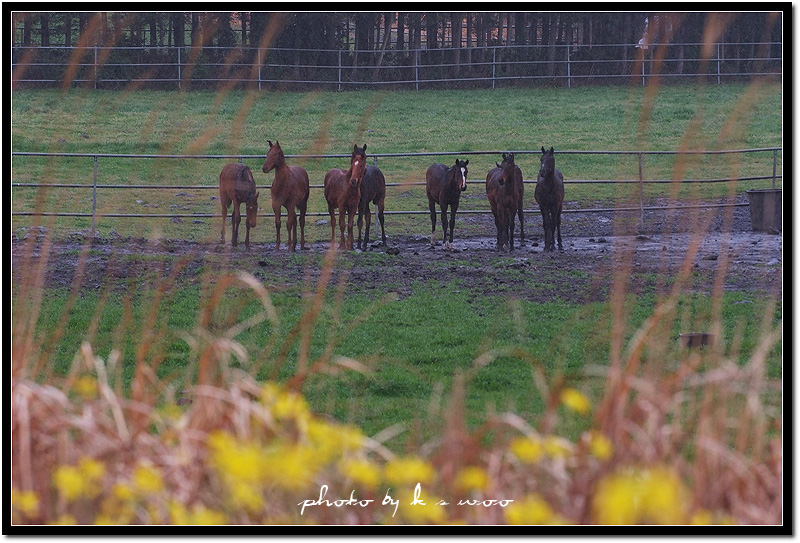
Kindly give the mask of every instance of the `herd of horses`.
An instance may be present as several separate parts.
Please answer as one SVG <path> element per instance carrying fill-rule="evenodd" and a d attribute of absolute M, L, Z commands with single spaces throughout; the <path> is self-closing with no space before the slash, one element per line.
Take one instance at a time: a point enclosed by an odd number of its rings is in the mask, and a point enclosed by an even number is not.
<path fill-rule="evenodd" d="M 330 217 L 332 247 L 336 242 L 336 211 L 339 215 L 340 249 L 353 250 L 355 220 L 358 230 L 356 247 L 365 251 L 368 245 L 371 220 L 370 202 L 375 205 L 382 236 L 382 245 L 387 245 L 384 225 L 385 177 L 379 168 L 367 164 L 367 143 L 360 147 L 354 144 L 348 169 L 333 168 L 327 172 L 324 182 L 324 193 Z M 275 170 L 271 194 L 277 236 L 276 249 L 281 248 L 281 209 L 286 208 L 287 248 L 292 251 L 296 250 L 298 222 L 300 227 L 300 248 L 305 249 L 305 220 L 310 190 L 308 172 L 302 167 L 288 165 L 279 143 L 268 140 L 269 148 L 262 170 L 265 174 Z M 516 165 L 513 153 L 502 153 L 503 161 L 487 172 L 486 191 L 497 229 L 497 249 L 514 251 L 515 215 L 520 221 L 520 242 L 525 240 L 523 210 L 524 185 L 521 169 Z M 440 207 L 444 249 L 453 250 L 453 231 L 461 194 L 467 187 L 468 160 L 457 160 L 451 167 L 438 163 L 431 165 L 426 172 L 426 187 L 432 226 L 430 247 L 435 247 L 436 205 Z M 225 226 L 229 207 L 233 204 L 231 216 L 232 228 L 231 243 L 237 247 L 241 218 L 240 205 L 244 202 L 246 210 L 245 247 L 250 250 L 249 230 L 257 225 L 258 193 L 251 169 L 241 164 L 226 164 L 219 177 L 222 214 L 221 244 L 225 242 Z M 563 250 L 560 228 L 564 194 L 563 174 L 555 167 L 554 149 L 543 148 L 534 196 L 542 215 L 546 252 L 555 251 L 556 239 L 559 250 Z M 367 223 L 362 242 L 363 220 Z M 450 211 L 449 222 L 447 216 L 448 207 Z"/>

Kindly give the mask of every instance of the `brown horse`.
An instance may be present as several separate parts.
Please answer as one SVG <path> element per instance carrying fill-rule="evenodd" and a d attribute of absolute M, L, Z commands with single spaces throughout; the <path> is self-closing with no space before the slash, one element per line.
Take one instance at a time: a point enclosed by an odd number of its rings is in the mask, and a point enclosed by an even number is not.
<path fill-rule="evenodd" d="M 501 164 L 488 172 L 486 180 L 486 191 L 495 220 L 497 232 L 497 249 L 501 250 L 508 246 L 510 252 L 514 250 L 514 242 L 515 216 L 520 207 L 519 198 L 521 192 L 516 185 L 522 183 L 522 175 L 517 176 L 517 170 L 512 153 L 503 153 L 503 160 Z"/>
<path fill-rule="evenodd" d="M 366 143 L 361 149 L 354 145 L 351 157 L 350 168 L 346 171 L 336 168 L 328 170 L 324 182 L 324 195 L 326 199 L 331 222 L 331 245 L 335 244 L 335 210 L 339 209 L 339 225 L 341 236 L 340 249 L 353 250 L 353 223 L 360 204 L 362 178 L 366 170 Z M 347 218 L 347 240 L 345 243 L 345 214 Z"/>
<path fill-rule="evenodd" d="M 541 164 L 535 191 L 535 200 L 539 204 L 543 219 L 543 224 L 545 235 L 545 251 L 555 251 L 555 245 L 556 231 L 559 250 L 563 250 L 560 228 L 564 196 L 564 182 L 562 173 L 555 166 L 554 150 L 552 146 L 548 152 L 542 147 L 542 155 L 540 159 Z"/>
<path fill-rule="evenodd" d="M 521 170 L 519 166 L 515 164 L 515 187 L 518 193 L 517 197 L 518 201 L 517 215 L 520 223 L 520 237 L 519 235 L 520 244 L 525 240 L 524 225 L 524 213 L 523 209 L 524 205 L 524 183 Z M 501 164 L 496 162 L 496 167 L 501 169 Z"/>
<path fill-rule="evenodd" d="M 280 246 L 280 235 L 281 207 L 285 207 L 287 211 L 287 230 L 288 234 L 287 247 L 291 252 L 295 250 L 297 242 L 297 218 L 296 209 L 300 214 L 299 221 L 301 232 L 301 249 L 305 249 L 304 231 L 306 210 L 310 192 L 309 185 L 309 179 L 307 171 L 301 167 L 287 165 L 284 154 L 277 140 L 274 145 L 268 140 L 270 148 L 262 168 L 264 174 L 275 169 L 275 177 L 271 187 L 272 207 L 274 212 L 277 238 L 276 251 Z"/>
<path fill-rule="evenodd" d="M 358 239 L 357 246 L 361 251 L 366 251 L 369 240 L 369 236 L 371 221 L 370 201 L 376 206 L 376 212 L 381 229 L 383 247 L 386 245 L 386 237 L 384 227 L 384 210 L 386 190 L 386 183 L 384 175 L 378 167 L 374 166 L 367 166 L 366 170 L 362 179 L 360 200 L 358 212 Z M 362 217 L 366 215 L 366 228 L 362 245 Z"/>
<path fill-rule="evenodd" d="M 466 190 L 467 167 L 469 160 L 463 161 L 456 159 L 455 164 L 449 168 L 443 164 L 437 163 L 430 166 L 426 173 L 426 192 L 428 199 L 432 226 L 431 239 L 431 247 L 435 247 L 434 235 L 436 224 L 436 203 L 441 207 L 441 218 L 443 233 L 443 248 L 453 250 L 453 232 L 456 214 L 459 204 L 461 192 Z M 449 235 L 448 243 L 448 231 L 447 210 L 450 206 Z"/>
<path fill-rule="evenodd" d="M 228 207 L 233 203 L 233 209 L 231 214 L 232 226 L 232 246 L 237 247 L 238 241 L 239 227 L 241 220 L 240 204 L 245 202 L 246 210 L 246 232 L 245 243 L 246 249 L 250 250 L 249 237 L 249 230 L 256 227 L 258 206 L 257 199 L 259 194 L 256 190 L 255 182 L 250 168 L 241 164 L 233 163 L 225 165 L 219 177 L 219 188 L 222 213 L 222 226 L 220 243 L 224 243 L 225 235 L 225 224 L 227 220 Z"/>

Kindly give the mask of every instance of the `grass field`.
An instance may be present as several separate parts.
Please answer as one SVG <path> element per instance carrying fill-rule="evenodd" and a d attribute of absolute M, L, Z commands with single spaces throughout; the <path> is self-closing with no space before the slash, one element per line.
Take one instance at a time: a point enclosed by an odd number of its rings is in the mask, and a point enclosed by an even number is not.
<path fill-rule="evenodd" d="M 539 164 L 537 150 L 544 146 L 573 151 L 638 151 L 715 150 L 782 146 L 781 88 L 775 85 L 727 86 L 667 87 L 653 93 L 637 88 L 526 89 L 402 92 L 295 93 L 108 91 L 17 91 L 12 98 L 12 151 L 127 154 L 266 155 L 267 140 L 280 141 L 287 155 L 348 154 L 354 143 L 367 143 L 370 154 L 484 151 L 529 151 L 516 157 L 526 179 L 535 180 Z M 103 158 L 98 163 L 98 184 L 120 185 L 209 186 L 205 189 L 99 189 L 97 213 L 218 214 L 217 191 L 219 170 L 231 159 L 167 159 Z M 643 177 L 650 180 L 713 179 L 772 175 L 772 151 L 745 155 L 650 155 L 643 158 Z M 387 210 L 427 211 L 424 184 L 425 172 L 430 163 L 455 161 L 453 156 L 384 157 L 377 160 L 389 183 L 402 184 L 387 191 Z M 12 181 L 23 183 L 93 183 L 93 158 L 13 157 Z M 98 231 L 102 236 L 113 230 L 124 236 L 152 229 L 171 239 L 213 240 L 219 218 L 185 219 L 179 225 L 164 217 L 149 219 L 99 219 Z M 565 155 L 558 156 L 557 164 L 568 180 L 637 180 L 639 175 L 636 155 Z M 13 188 L 12 210 L 92 213 L 92 190 Z M 725 198 L 749 189 L 771 186 L 771 180 L 730 183 L 683 184 L 645 184 L 643 195 L 647 202 L 665 198 L 682 200 Z M 567 209 L 639 203 L 637 184 L 567 184 Z M 469 168 L 470 189 L 460 209 L 489 210 L 482 182 L 500 155 L 472 155 Z M 326 171 L 347 162 L 343 159 L 288 159 L 308 169 L 312 185 L 321 185 Z M 400 215 L 392 218 L 395 233 L 425 233 L 428 217 Z M 61 233 L 91 228 L 90 217 L 56 218 L 48 225 Z M 269 185 L 273 178 L 260 172 L 263 159 L 245 159 L 260 186 Z M 312 189 L 309 212 L 327 212 L 321 189 Z M 316 227 L 317 216 L 309 226 L 309 239 L 325 239 L 327 227 Z M 33 223 L 31 217 L 14 217 L 15 229 Z M 274 236 L 274 227 L 256 232 L 257 240 Z M 272 213 L 265 192 L 260 201 L 262 213 Z M 530 185 L 525 207 L 535 208 Z M 778 153 L 777 174 L 782 174 L 782 153 Z"/>
<path fill-rule="evenodd" d="M 28 433 L 15 437 L 15 451 L 34 439 L 45 452 L 14 468 L 37 482 L 15 480 L 15 491 L 35 488 L 49 514 L 26 513 L 17 497 L 15 515 L 30 521 L 126 519 L 157 523 L 298 523 L 298 491 L 310 498 L 324 480 L 345 495 L 354 487 L 380 501 L 387 483 L 397 488 L 422 479 L 451 499 L 465 469 L 473 467 L 495 482 L 468 487 L 471 496 L 514 496 L 522 511 L 479 518 L 400 515 L 403 522 L 613 523 L 766 522 L 781 518 L 780 492 L 775 499 L 775 451 L 781 452 L 783 403 L 782 304 L 764 291 L 726 292 L 716 283 L 708 294 L 690 289 L 691 259 L 663 292 L 627 292 L 624 256 L 607 294 L 590 303 L 524 301 L 500 285 L 489 293 L 462 279 L 416 283 L 400 297 L 390 277 L 371 291 L 349 293 L 328 274 L 358 269 L 379 276 L 388 266 L 386 253 L 271 255 L 288 263 L 301 263 L 306 274 L 278 287 L 260 275 L 257 255 L 246 270 L 221 251 L 208 256 L 200 268 L 181 275 L 182 255 L 144 254 L 131 250 L 116 257 L 126 277 L 108 277 L 99 287 L 48 285 L 41 257 L 23 271 L 15 254 L 12 293 L 15 409 Z M 279 140 L 287 154 L 344 153 L 365 142 L 373 153 L 535 150 L 543 145 L 565 150 L 650 150 L 758 148 L 782 145 L 782 97 L 779 85 L 648 88 L 610 88 L 321 93 L 23 91 L 12 96 L 12 150 L 45 152 L 263 155 L 267 140 Z M 101 159 L 98 181 L 115 184 L 215 184 L 224 160 Z M 732 156 L 648 158 L 644 168 L 649 179 L 675 179 L 772 174 L 772 153 L 742 159 Z M 101 195 L 100 212 L 216 212 L 213 189 L 118 190 Z M 99 235 L 218 241 L 220 220 L 105 219 L 99 221 Z M 92 158 L 13 157 L 13 182 L 91 183 Z M 14 189 L 12 210 L 90 211 L 92 192 L 81 189 Z M 638 177 L 638 165 L 627 158 L 563 155 L 556 162 L 568 179 L 622 179 Z M 20 239 L 31 225 L 44 225 L 49 234 L 18 242 L 46 257 L 49 242 L 89 228 L 90 219 L 13 217 L 12 228 Z M 647 186 L 646 198 L 680 200 L 728 198 L 764 183 Z M 618 509 L 632 511 L 642 484 L 677 490 L 651 508 L 620 517 L 603 516 L 618 494 L 602 486 L 615 476 L 636 478 Z M 632 187 L 570 185 L 567 201 L 582 208 L 639 198 Z M 419 182 L 433 157 L 379 159 L 389 183 Z M 406 186 L 391 189 L 386 208 L 425 209 L 424 187 Z M 676 336 L 690 330 L 714 330 L 722 341 L 703 349 L 683 349 Z M 428 218 L 392 217 L 391 234 L 428 233 Z M 289 160 L 307 167 L 313 184 L 345 160 Z M 470 157 L 470 178 L 481 182 L 496 157 Z M 314 522 L 397 523 L 384 516 L 335 518 L 321 514 Z M 386 468 L 375 481 L 345 462 L 354 459 Z M 482 209 L 483 186 L 475 183 L 461 209 Z M 521 278 L 510 257 L 497 257 L 502 279 Z M 538 155 L 519 155 L 525 178 L 536 177 Z M 274 227 L 264 217 L 254 235 L 256 243 L 274 239 Z M 375 438 L 365 450 L 348 451 L 353 432 Z M 329 227 L 311 222 L 308 239 L 328 239 Z M 257 160 L 248 160 L 259 185 L 268 183 Z M 543 279 L 569 285 L 571 269 Z M 82 471 L 77 479 L 57 476 L 66 465 Z M 397 459 L 418 462 L 403 465 L 396 480 L 389 466 Z M 322 192 L 312 193 L 311 211 L 323 210 Z M 84 486 L 92 477 L 105 477 L 102 489 Z M 185 389 L 195 403 L 175 405 Z M 92 470 L 89 456 L 110 467 Z M 75 260 L 96 250 L 84 244 Z M 452 265 L 471 266 L 469 253 Z M 48 413 L 68 413 L 53 423 Z"/>

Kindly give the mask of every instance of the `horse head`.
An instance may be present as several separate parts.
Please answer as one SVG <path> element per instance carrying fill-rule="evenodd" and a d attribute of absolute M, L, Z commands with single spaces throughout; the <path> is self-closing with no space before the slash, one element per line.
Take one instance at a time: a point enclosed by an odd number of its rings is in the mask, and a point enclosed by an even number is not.
<path fill-rule="evenodd" d="M 554 174 L 555 169 L 555 165 L 554 150 L 552 146 L 548 152 L 542 145 L 541 149 L 543 154 L 540 159 L 540 168 L 539 177 L 544 179 L 549 178 Z"/>
<path fill-rule="evenodd" d="M 458 183 L 461 191 L 465 191 L 467 187 L 466 181 L 468 172 L 467 167 L 469 160 L 463 161 L 456 159 L 455 165 L 453 167 L 453 172 Z"/>
<path fill-rule="evenodd" d="M 352 152 L 350 169 L 348 171 L 348 180 L 351 186 L 354 186 L 361 182 L 362 179 L 366 170 L 366 159 L 367 161 L 366 152 L 367 145 L 365 142 L 363 148 L 359 148 L 355 144 Z"/>
<path fill-rule="evenodd" d="M 257 201 L 259 194 L 258 190 L 254 193 L 250 193 L 250 197 L 245 201 L 246 208 L 246 212 L 247 224 L 248 228 L 255 228 L 257 224 L 258 203 Z"/>
<path fill-rule="evenodd" d="M 275 145 L 269 139 L 268 141 L 270 148 L 267 154 L 266 159 L 262 167 L 262 171 L 266 173 L 286 162 L 285 161 L 285 157 L 278 141 L 276 140 Z"/>
<path fill-rule="evenodd" d="M 513 153 L 503 153 L 503 161 L 499 166 L 501 170 L 498 182 L 501 186 L 508 182 L 512 187 L 515 180 L 515 162 Z"/>

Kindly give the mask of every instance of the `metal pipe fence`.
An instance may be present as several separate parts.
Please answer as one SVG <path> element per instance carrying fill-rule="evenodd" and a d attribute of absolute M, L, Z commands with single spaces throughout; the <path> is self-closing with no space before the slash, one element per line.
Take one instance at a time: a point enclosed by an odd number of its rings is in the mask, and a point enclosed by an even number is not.
<path fill-rule="evenodd" d="M 13 152 L 12 156 L 27 158 L 42 157 L 93 158 L 93 184 L 77 183 L 24 183 L 11 181 L 12 188 L 83 188 L 92 190 L 92 212 L 12 211 L 12 216 L 92 217 L 91 236 L 95 236 L 97 218 L 207 218 L 219 216 L 218 213 L 97 213 L 98 190 L 152 189 L 159 190 L 218 190 L 220 186 L 206 184 L 192 185 L 110 184 L 98 182 L 98 168 L 100 160 L 145 159 L 238 160 L 262 160 L 264 155 L 185 155 L 70 153 Z M 603 179 L 565 180 L 565 184 L 639 184 L 640 203 L 638 207 L 591 208 L 564 208 L 563 213 L 639 212 L 676 209 L 734 207 L 748 205 L 737 203 L 686 205 L 676 206 L 645 206 L 642 194 L 644 184 L 674 183 L 671 179 L 644 179 L 642 159 L 648 155 L 676 155 L 681 154 L 704 155 L 715 155 L 772 152 L 772 174 L 734 178 L 683 179 L 679 183 L 717 183 L 745 181 L 771 180 L 774 189 L 777 179 L 783 179 L 777 172 L 778 153 L 782 147 L 708 151 L 584 151 L 567 150 L 556 153 L 563 155 L 624 155 L 637 156 L 639 179 Z M 379 158 L 425 157 L 430 156 L 499 155 L 503 151 L 466 151 L 462 152 L 376 153 L 371 155 L 376 166 Z M 311 154 L 307 155 L 285 155 L 292 159 L 313 159 L 350 158 L 349 154 Z M 429 215 L 429 210 L 391 210 L 384 213 L 388 215 Z M 386 183 L 387 187 L 426 185 L 421 182 Z M 458 214 L 490 214 L 490 210 L 474 210 L 460 209 Z M 520 150 L 511 152 L 517 155 L 540 154 L 540 151 Z M 328 216 L 327 212 L 309 212 L 306 216 Z M 274 217 L 274 213 L 259 213 L 259 217 Z M 320 184 L 311 184 L 310 188 L 319 190 L 324 186 Z M 536 179 L 526 179 L 524 184 L 536 184 Z M 258 185 L 258 189 L 269 189 L 271 185 Z M 483 181 L 470 181 L 469 184 L 483 184 Z M 536 212 L 527 208 L 524 213 Z"/>
<path fill-rule="evenodd" d="M 116 47 L 12 46 L 12 78 L 17 86 L 60 86 L 85 85 L 97 88 L 117 88 L 131 84 L 160 88 L 213 87 L 232 84 L 253 88 L 317 88 L 342 90 L 360 88 L 424 88 L 468 85 L 493 88 L 505 84 L 553 84 L 570 87 L 576 84 L 603 84 L 640 80 L 643 87 L 650 78 L 659 78 L 660 82 L 702 78 L 719 84 L 730 81 L 745 81 L 760 77 L 781 77 L 783 45 L 779 42 L 717 43 L 715 58 L 701 58 L 702 43 L 653 44 L 647 51 L 634 44 L 485 46 L 481 47 L 389 50 L 380 55 L 374 50 L 303 49 L 239 47 L 235 48 L 205 47 Z M 664 56 L 654 63 L 651 52 L 666 48 Z"/>

